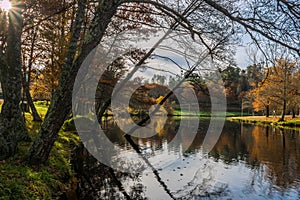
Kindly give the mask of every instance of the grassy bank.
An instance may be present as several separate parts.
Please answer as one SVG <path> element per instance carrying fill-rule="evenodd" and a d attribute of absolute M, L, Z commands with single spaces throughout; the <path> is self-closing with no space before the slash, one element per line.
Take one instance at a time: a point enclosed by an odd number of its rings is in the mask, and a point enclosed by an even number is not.
<path fill-rule="evenodd" d="M 252 116 L 236 117 L 232 117 L 226 118 L 231 121 L 236 121 L 240 122 L 256 124 L 269 125 L 281 127 L 298 128 L 300 128 L 300 116 L 293 118 L 289 115 L 285 117 L 285 121 L 281 122 L 279 122 L 280 116 L 273 117 L 257 116 Z"/>
<path fill-rule="evenodd" d="M 211 112 L 209 111 L 204 111 L 196 112 L 184 110 L 180 111 L 182 110 L 174 110 L 174 116 L 196 116 L 205 117 L 209 117 L 211 116 Z M 242 114 L 239 112 L 220 112 L 218 113 L 217 114 L 217 115 L 230 117 L 239 116 Z"/>
<path fill-rule="evenodd" d="M 71 196 L 75 189 L 76 183 L 70 164 L 71 152 L 79 142 L 79 138 L 76 134 L 60 131 L 59 138 L 55 144 L 48 161 L 45 165 L 35 169 L 33 169 L 25 164 L 24 160 L 28 152 L 31 143 L 20 143 L 18 153 L 13 157 L 3 161 L 0 161 L 0 200 L 19 199 L 60 199 L 67 195 L 67 196 Z M 26 112 L 26 121 L 29 133 L 32 139 L 36 136 L 41 124 L 39 123 L 32 122 L 32 118 L 30 114 Z M 44 117 L 47 110 L 47 106 L 43 104 L 37 104 L 37 108 L 40 115 Z"/>

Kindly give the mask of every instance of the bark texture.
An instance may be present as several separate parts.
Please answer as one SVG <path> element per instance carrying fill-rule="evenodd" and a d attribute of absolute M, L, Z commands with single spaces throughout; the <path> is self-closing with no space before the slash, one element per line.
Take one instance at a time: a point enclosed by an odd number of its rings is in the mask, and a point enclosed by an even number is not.
<path fill-rule="evenodd" d="M 1 154 L 0 158 L 5 158 L 14 155 L 16 151 L 18 142 L 21 141 L 30 141 L 30 138 L 26 129 L 25 120 L 22 114 L 20 103 L 21 99 L 22 77 L 22 73 L 21 68 L 22 64 L 21 57 L 21 38 L 23 22 L 22 15 L 23 7 L 22 2 L 18 1 L 11 1 L 15 8 L 8 13 L 9 27 L 8 26 L 7 44 L 7 50 L 5 54 L 6 55 L 0 54 L 1 78 L 2 89 L 3 91 L 4 103 L 2 107 L 1 115 L 0 132 L 0 150 Z"/>

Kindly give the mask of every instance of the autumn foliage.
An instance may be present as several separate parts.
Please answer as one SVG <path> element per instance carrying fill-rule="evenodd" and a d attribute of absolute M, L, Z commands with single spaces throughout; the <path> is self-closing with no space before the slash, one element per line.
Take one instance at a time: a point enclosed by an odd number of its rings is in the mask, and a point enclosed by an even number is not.
<path fill-rule="evenodd" d="M 299 109 L 299 96 L 299 81 L 300 77 L 299 69 L 296 61 L 292 62 L 282 59 L 278 59 L 275 66 L 269 68 L 265 70 L 265 77 L 263 81 L 259 82 L 257 87 L 252 90 L 249 94 L 254 97 L 253 106 L 256 112 L 265 110 L 268 117 L 271 110 L 275 114 L 281 114 L 281 120 L 284 120 L 284 114 L 291 113 L 294 117 Z"/>

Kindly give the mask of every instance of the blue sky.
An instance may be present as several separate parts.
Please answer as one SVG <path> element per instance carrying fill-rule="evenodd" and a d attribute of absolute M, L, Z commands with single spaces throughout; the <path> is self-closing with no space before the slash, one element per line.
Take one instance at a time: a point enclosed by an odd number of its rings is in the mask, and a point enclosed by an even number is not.
<path fill-rule="evenodd" d="M 248 56 L 246 52 L 246 47 L 238 47 L 236 51 L 236 55 L 235 57 L 238 68 L 239 67 L 243 69 L 244 69 L 251 64 L 249 60 Z"/>

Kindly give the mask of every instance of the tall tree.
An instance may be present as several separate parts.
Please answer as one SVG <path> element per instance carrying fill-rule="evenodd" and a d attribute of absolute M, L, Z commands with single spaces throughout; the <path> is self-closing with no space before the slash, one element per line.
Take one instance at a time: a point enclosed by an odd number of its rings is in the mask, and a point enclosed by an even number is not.
<path fill-rule="evenodd" d="M 30 138 L 27 132 L 25 122 L 20 106 L 21 97 L 22 77 L 22 73 L 21 68 L 22 64 L 21 57 L 21 39 L 23 23 L 23 19 L 22 14 L 24 7 L 23 1 L 13 0 L 12 3 L 12 9 L 8 13 L 8 23 L 7 42 L 7 46 L 6 50 L 3 55 L 3 49 L 0 49 L 1 81 L 4 99 L 4 103 L 2 107 L 1 114 L 2 121 L 0 133 L 4 139 L 0 144 L 1 157 L 4 158 L 12 155 L 16 152 L 18 141 L 30 141 Z"/>
<path fill-rule="evenodd" d="M 266 79 L 259 83 L 258 88 L 254 89 L 252 93 L 255 99 L 254 106 L 258 111 L 261 104 L 265 106 L 267 110 L 267 114 L 271 104 L 274 110 L 281 110 L 281 114 L 280 121 L 284 121 L 287 111 L 287 107 L 296 96 L 295 91 L 295 85 L 294 81 L 297 81 L 294 77 L 296 70 L 297 62 L 291 62 L 281 58 L 277 60 L 276 65 L 268 69 L 266 73 Z"/>
<path fill-rule="evenodd" d="M 70 22 L 74 17 L 74 1 L 70 0 L 66 0 L 60 1 L 56 0 L 50 1 L 41 1 L 27 0 L 24 16 L 25 21 L 24 25 L 24 29 L 22 37 L 22 44 L 23 66 L 24 80 L 23 85 L 27 100 L 31 108 L 32 114 L 35 121 L 41 121 L 35 108 L 31 95 L 35 93 L 36 88 L 33 87 L 40 83 L 39 94 L 44 93 L 49 93 L 48 98 L 50 100 L 56 88 L 65 57 L 70 36 Z M 32 72 L 39 70 L 38 76 L 32 79 Z M 31 88 L 31 93 L 29 91 Z"/>
<path fill-rule="evenodd" d="M 291 100 L 289 107 L 292 113 L 292 117 L 295 118 L 298 113 L 299 116 L 300 112 L 300 68 L 298 67 L 297 71 L 293 74 L 291 88 L 290 94 L 294 96 Z M 299 66 L 299 63 L 298 64 Z"/>
<path fill-rule="evenodd" d="M 30 149 L 28 159 L 29 163 L 36 165 L 45 162 L 48 158 L 53 145 L 58 135 L 60 129 L 66 118 L 70 113 L 71 109 L 71 101 L 73 85 L 78 71 L 83 61 L 86 57 L 99 43 L 103 37 L 106 29 L 112 18 L 115 14 L 119 5 L 119 1 L 114 0 L 110 1 L 104 1 L 97 6 L 93 22 L 88 30 L 90 38 L 86 40 L 82 46 L 80 54 L 76 58 L 77 49 L 83 22 L 87 0 L 80 0 L 78 7 L 75 21 L 72 28 L 72 35 L 70 41 L 69 47 L 59 84 L 53 97 L 47 114 L 44 122 L 39 133 Z"/>
<path fill-rule="evenodd" d="M 33 118 L 33 121 L 40 122 L 42 121 L 41 117 L 40 117 L 34 104 L 33 100 L 31 96 L 30 89 L 31 78 L 32 70 L 34 59 L 34 49 L 36 41 L 37 35 L 37 29 L 33 29 L 32 34 L 31 43 L 30 41 L 29 56 L 28 61 L 26 64 L 24 60 L 26 60 L 24 57 L 25 53 L 23 53 L 23 83 L 22 81 L 23 89 L 24 94 L 25 92 L 26 99 L 31 109 L 32 114 Z M 27 67 L 26 65 L 27 63 Z"/>
<path fill-rule="evenodd" d="M 279 121 L 284 121 L 287 110 L 287 105 L 290 100 L 295 97 L 294 96 L 292 92 L 291 94 L 291 90 L 294 88 L 291 88 L 292 75 L 294 74 L 297 62 L 290 62 L 286 60 L 282 59 L 277 60 L 277 64 L 274 68 L 275 73 L 274 74 L 276 78 L 280 80 L 275 80 L 275 83 L 277 85 L 276 83 L 280 83 L 281 89 L 281 95 L 279 96 L 279 100 L 280 98 L 282 102 L 282 112 L 281 117 Z"/>
<path fill-rule="evenodd" d="M 238 91 L 239 87 L 240 77 L 240 73 L 241 69 L 237 67 L 229 66 L 222 70 L 220 70 L 221 76 L 224 82 L 224 86 L 226 91 L 226 96 L 228 100 L 228 102 L 233 102 L 237 101 L 237 97 L 238 97 L 240 91 Z"/>
<path fill-rule="evenodd" d="M 249 82 L 249 87 L 253 89 L 258 87 L 258 83 L 262 81 L 264 76 L 263 69 L 263 64 L 265 63 L 257 63 L 259 64 L 254 64 L 247 66 L 246 72 L 246 76 Z"/>
<path fill-rule="evenodd" d="M 258 112 L 259 111 L 265 111 L 266 118 L 270 116 L 270 111 L 271 103 L 274 104 L 271 97 L 272 90 L 271 89 L 269 86 L 269 82 L 260 82 L 259 84 L 258 82 L 258 87 L 251 90 L 249 94 L 248 95 L 252 98 L 250 99 L 254 99 L 253 104 L 252 102 L 254 110 Z"/>

